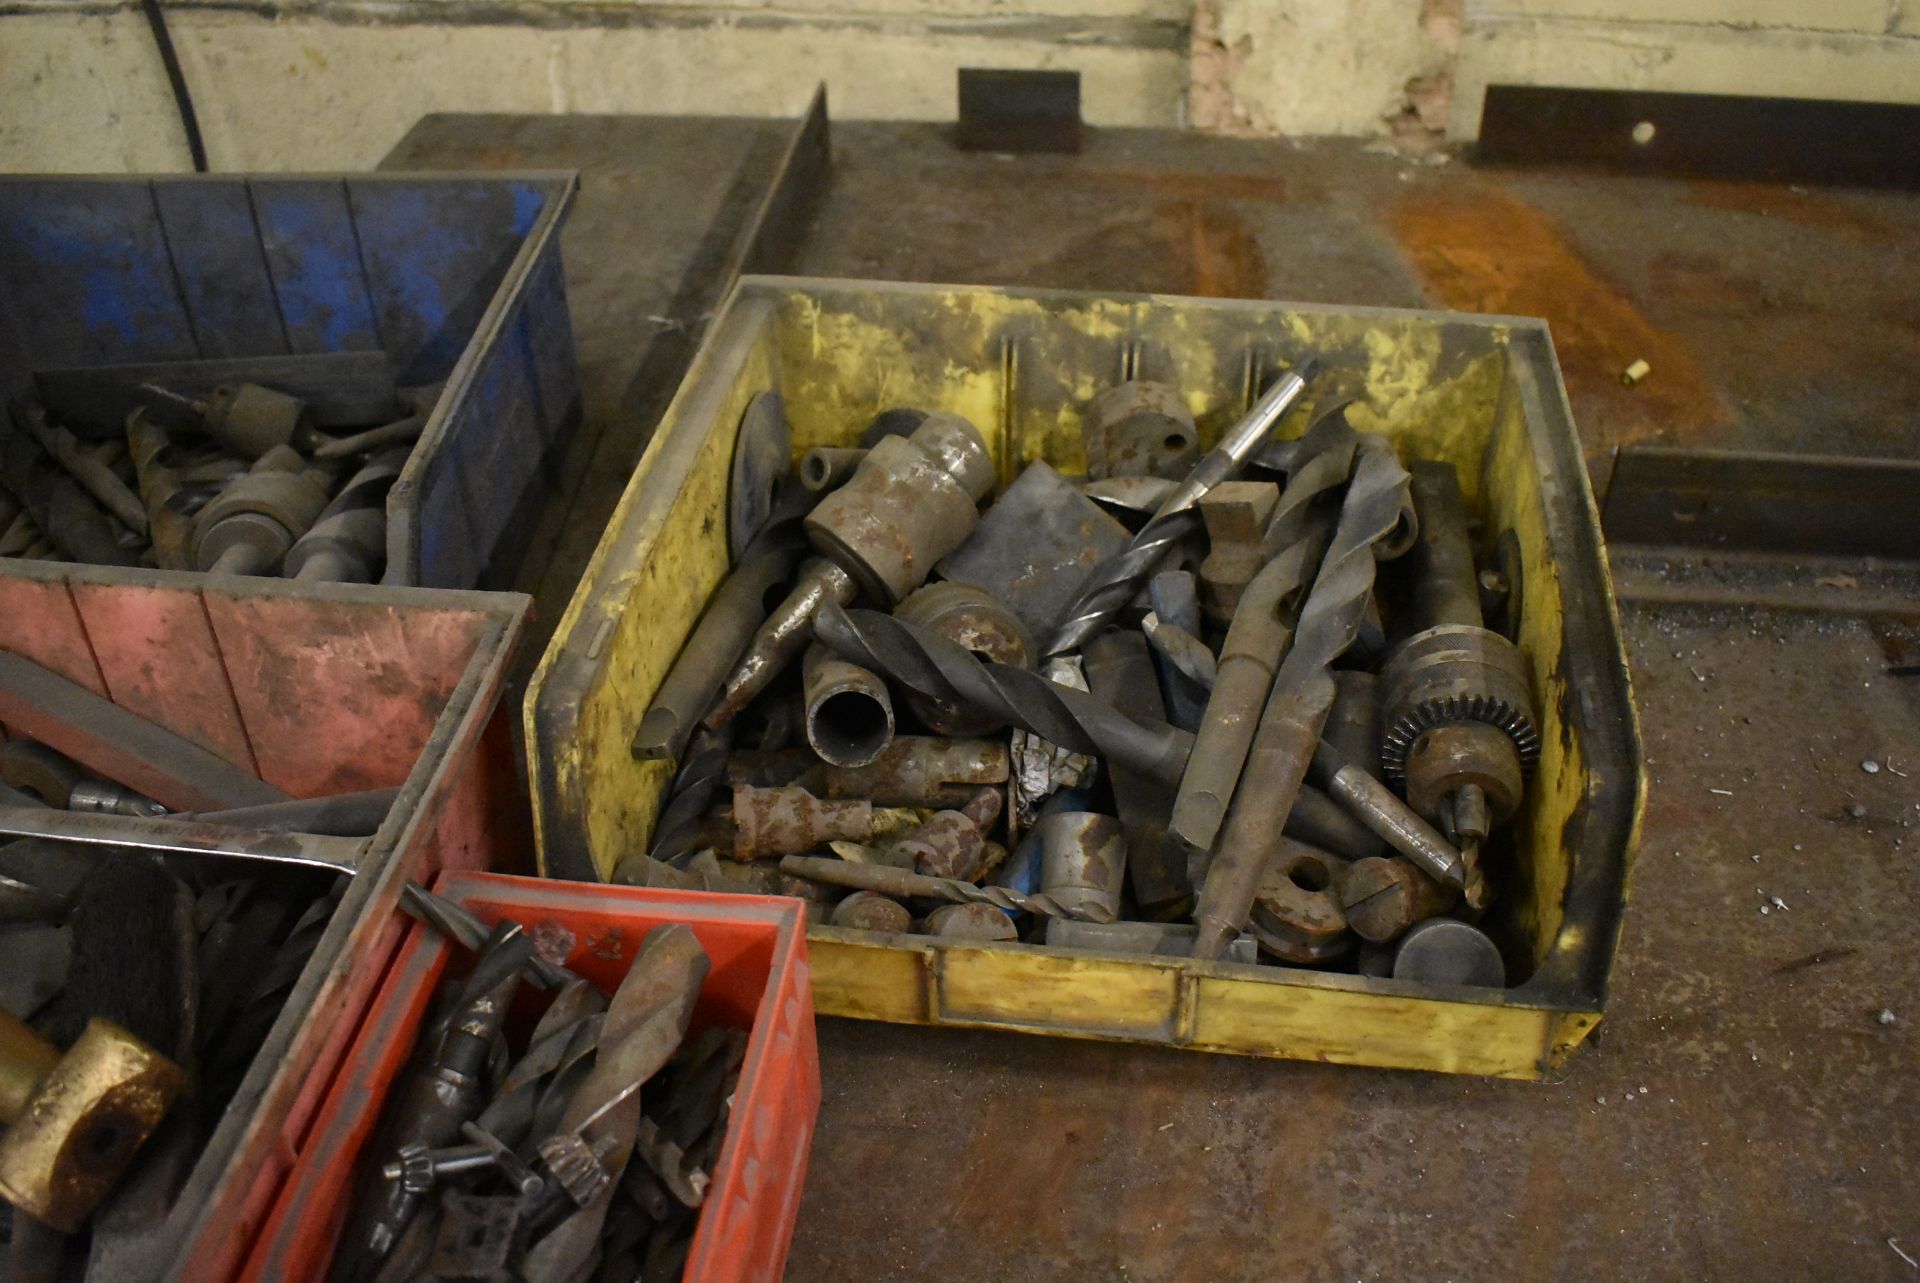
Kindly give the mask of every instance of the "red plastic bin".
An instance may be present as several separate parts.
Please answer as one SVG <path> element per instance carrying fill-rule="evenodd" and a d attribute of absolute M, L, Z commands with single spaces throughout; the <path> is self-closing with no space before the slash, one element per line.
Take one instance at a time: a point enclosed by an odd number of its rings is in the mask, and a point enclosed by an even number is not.
<path fill-rule="evenodd" d="M 680 922 L 692 928 L 713 963 L 693 1014 L 693 1031 L 714 1023 L 751 1030 L 729 1124 L 683 1277 L 689 1283 L 780 1279 L 795 1222 L 820 1101 L 820 1078 L 803 904 L 791 899 L 614 887 L 460 871 L 440 877 L 434 889 L 468 907 L 490 924 L 509 918 L 521 922 L 551 958 L 565 945 L 567 966 L 609 991 L 616 987 L 649 929 Z M 275 1202 L 241 1276 L 249 1282 L 323 1280 L 354 1186 L 360 1159 L 453 951 L 435 931 L 415 925 L 385 980 L 319 1113 L 309 1145 Z"/>

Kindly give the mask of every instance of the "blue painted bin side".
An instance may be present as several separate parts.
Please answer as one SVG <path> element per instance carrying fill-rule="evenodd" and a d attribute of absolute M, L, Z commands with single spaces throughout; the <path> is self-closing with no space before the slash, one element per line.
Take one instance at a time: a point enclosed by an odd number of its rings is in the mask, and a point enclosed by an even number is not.
<path fill-rule="evenodd" d="M 0 177 L 0 391 L 10 397 L 27 389 L 36 370 L 86 365 L 382 351 L 402 384 L 446 384 L 388 501 L 388 584 L 457 588 L 497 586 L 527 515 L 554 484 L 557 456 L 580 419 L 581 400 L 558 234 L 578 181 L 573 173 L 252 177 Z"/>

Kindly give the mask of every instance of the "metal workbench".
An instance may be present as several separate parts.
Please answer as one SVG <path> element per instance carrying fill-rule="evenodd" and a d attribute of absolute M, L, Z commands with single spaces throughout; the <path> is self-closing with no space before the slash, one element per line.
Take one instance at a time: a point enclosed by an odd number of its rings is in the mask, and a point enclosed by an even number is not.
<path fill-rule="evenodd" d="M 829 1020 L 820 1029 L 826 1095 L 788 1277 L 809 1280 L 1920 1279 L 1920 840 L 1920 646 L 1904 568 L 1854 554 L 1744 562 L 1692 534 L 1695 519 L 1648 475 L 1632 549 L 1615 551 L 1652 786 L 1608 1020 L 1556 1083 L 1528 1085 Z M 1616 446 L 1653 445 L 1915 457 L 1920 441 L 1920 197 L 1535 171 L 1490 171 L 1397 156 L 1356 143 L 1243 142 L 1158 131 L 1094 131 L 1080 156 L 1012 158 L 954 151 L 937 125 L 838 123 L 826 199 L 790 264 L 803 273 L 1460 308 L 1547 316 L 1599 491 L 1613 478 Z M 615 432 L 598 463 L 622 482 L 645 437 L 647 403 L 627 397 L 644 353 L 635 333 L 684 323 L 700 291 L 635 259 L 635 235 L 666 228 L 689 247 L 710 239 L 738 185 L 771 170 L 791 123 L 439 116 L 423 122 L 388 161 L 409 166 L 581 166 L 585 175 L 565 248 L 591 421 Z M 598 499 L 573 505 L 559 542 L 589 551 L 607 515 Z M 556 618 L 584 550 L 539 579 L 544 617 Z M 1617 376 L 1639 358 L 1652 372 L 1633 388 Z"/>

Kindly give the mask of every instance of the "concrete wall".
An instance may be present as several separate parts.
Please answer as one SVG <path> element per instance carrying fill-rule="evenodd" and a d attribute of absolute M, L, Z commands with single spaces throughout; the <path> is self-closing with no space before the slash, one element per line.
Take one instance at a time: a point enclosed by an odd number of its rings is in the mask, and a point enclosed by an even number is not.
<path fill-rule="evenodd" d="M 1344 0 L 1196 0 L 1190 100 L 1195 124 L 1236 132 L 1389 133 L 1409 142 L 1475 136 L 1483 91 L 1491 83 L 1755 94 L 1794 97 L 1920 102 L 1920 0 Z"/>
<path fill-rule="evenodd" d="M 1920 0 L 701 0 L 166 0 L 215 169 L 361 168 L 373 164 L 427 111 L 795 113 L 824 78 L 836 116 L 951 119 L 958 66 L 1065 67 L 1081 70 L 1086 118 L 1102 125 L 1181 125 L 1238 133 L 1390 135 L 1414 145 L 1476 133 L 1481 91 L 1492 81 L 1920 101 Z M 138 10 L 122 0 L 0 0 L 0 170 L 165 170 L 185 167 L 186 151 L 153 41 Z"/>
<path fill-rule="evenodd" d="M 167 4 L 170 24 L 214 168 L 236 170 L 364 168 L 374 163 L 428 111 L 797 113 L 824 78 L 836 117 L 952 119 L 955 111 L 955 70 L 961 66 L 1070 67 L 1083 71 L 1083 112 L 1097 125 L 1176 125 L 1184 118 L 1187 0 L 860 0 L 844 7 L 830 0 L 729 0 L 695 6 L 621 0 L 308 0 L 284 4 L 198 0 Z M 137 8 L 42 2 L 0 7 L 0 169 L 170 169 L 184 166 L 187 155 L 151 36 Z"/>

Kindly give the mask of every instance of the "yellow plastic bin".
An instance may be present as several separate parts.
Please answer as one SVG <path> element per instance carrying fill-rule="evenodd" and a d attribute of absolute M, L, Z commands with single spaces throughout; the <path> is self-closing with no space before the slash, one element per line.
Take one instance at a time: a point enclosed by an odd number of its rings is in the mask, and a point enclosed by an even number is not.
<path fill-rule="evenodd" d="M 1322 358 L 1317 397 L 1354 396 L 1353 424 L 1388 434 L 1406 453 L 1454 461 L 1486 542 L 1512 530 L 1522 561 L 1522 640 L 1545 741 L 1525 809 L 1512 824 L 1495 931 L 1506 943 L 1514 987 L 1498 993 L 1293 969 L 811 928 L 817 1008 L 823 1014 L 1173 1045 L 1211 1051 L 1530 1078 L 1558 1063 L 1601 1019 L 1643 797 L 1641 748 L 1596 511 L 1545 323 L 1522 318 L 1258 302 L 748 276 L 738 284 L 660 425 L 531 684 L 525 704 L 537 835 L 543 869 L 565 877 L 605 877 L 622 855 L 647 845 L 671 765 L 633 760 L 628 747 L 638 721 L 727 564 L 724 510 L 736 431 L 750 398 L 771 388 L 785 397 L 796 449 L 849 444 L 878 411 L 899 405 L 960 413 L 984 432 L 1005 483 L 1032 459 L 1082 471 L 1081 408 L 1125 371 L 1142 367 L 1185 392 L 1206 441 L 1239 416 L 1274 368 L 1311 353 Z"/>

